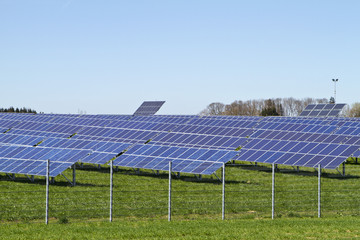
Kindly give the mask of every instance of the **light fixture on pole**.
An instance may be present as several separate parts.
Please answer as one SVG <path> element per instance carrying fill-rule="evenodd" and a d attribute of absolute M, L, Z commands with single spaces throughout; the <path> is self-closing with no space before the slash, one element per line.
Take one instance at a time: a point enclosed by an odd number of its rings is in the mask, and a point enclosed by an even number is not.
<path fill-rule="evenodd" d="M 336 84 L 338 81 L 338 79 L 332 79 L 332 80 L 334 83 L 334 98 L 336 104 Z"/>

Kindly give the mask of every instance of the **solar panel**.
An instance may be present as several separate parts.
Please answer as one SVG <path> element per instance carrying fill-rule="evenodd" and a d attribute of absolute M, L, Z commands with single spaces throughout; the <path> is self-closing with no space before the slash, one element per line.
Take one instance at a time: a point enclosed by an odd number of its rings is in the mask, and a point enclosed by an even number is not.
<path fill-rule="evenodd" d="M 345 106 L 347 104 L 309 104 L 300 114 L 301 117 L 305 117 L 309 116 L 314 117 L 338 117 L 340 113 Z"/>
<path fill-rule="evenodd" d="M 201 174 L 211 174 L 221 167 L 225 163 L 232 159 L 237 153 L 236 151 L 218 150 L 214 150 L 197 148 L 175 147 L 155 145 L 147 145 L 136 145 L 114 160 L 113 165 L 117 166 L 150 169 L 155 170 L 168 170 L 169 161 L 172 161 L 173 171 L 178 172 Z"/>
<path fill-rule="evenodd" d="M 177 168 L 183 172 L 202 173 L 211 171 L 230 159 L 223 151 L 228 151 L 230 156 L 240 145 L 239 157 L 234 158 L 249 161 L 283 164 L 295 166 L 312 166 L 319 163 L 328 168 L 336 167 L 347 157 L 357 153 L 360 145 L 360 119 L 329 117 L 333 111 L 339 112 L 343 106 L 331 104 L 308 105 L 305 111 L 309 111 L 306 117 L 257 117 L 235 116 L 172 116 L 150 115 L 145 116 L 113 115 L 17 114 L 0 114 L 0 128 L 6 134 L 0 134 L 0 156 L 4 159 L 43 160 L 49 158 L 53 161 L 70 162 L 79 161 L 100 164 L 106 163 L 132 144 L 144 143 L 151 140 L 148 144 L 139 146 L 149 146 L 146 152 L 130 154 L 139 145 L 137 145 L 114 161 L 119 161 L 126 156 L 126 162 L 127 166 L 160 170 L 167 169 L 170 160 L 178 163 Z M 41 142 L 38 147 L 29 147 Z"/>
<path fill-rule="evenodd" d="M 0 164 L 0 172 L 19 174 L 35 175 L 40 176 L 46 176 L 47 166 L 47 161 L 31 160 L 15 159 L 11 159 L 5 158 L 7 159 L 1 159 Z M 49 177 L 55 177 L 73 165 L 73 163 L 51 161 L 49 168 Z"/>
<path fill-rule="evenodd" d="M 135 112 L 133 115 L 137 116 L 141 116 L 154 115 L 162 106 L 165 102 L 166 101 L 144 101 L 140 106 Z"/>

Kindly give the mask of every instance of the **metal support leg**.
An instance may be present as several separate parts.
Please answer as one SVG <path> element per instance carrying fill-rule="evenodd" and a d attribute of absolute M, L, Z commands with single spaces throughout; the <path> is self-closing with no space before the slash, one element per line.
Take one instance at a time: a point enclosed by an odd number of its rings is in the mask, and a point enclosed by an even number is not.
<path fill-rule="evenodd" d="M 76 186 L 76 164 L 74 164 L 73 167 L 73 177 L 72 186 Z"/>
<path fill-rule="evenodd" d="M 342 175 L 345 176 L 345 162 L 342 163 L 343 169 L 342 168 L 343 172 Z"/>

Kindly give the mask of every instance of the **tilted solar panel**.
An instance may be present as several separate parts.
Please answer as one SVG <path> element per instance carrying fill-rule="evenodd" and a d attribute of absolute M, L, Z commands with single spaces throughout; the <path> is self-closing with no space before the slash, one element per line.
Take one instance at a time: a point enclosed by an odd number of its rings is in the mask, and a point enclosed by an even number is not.
<path fill-rule="evenodd" d="M 166 101 L 144 101 L 140 106 L 135 112 L 133 115 L 137 116 L 141 116 L 154 115 L 162 106 L 165 102 Z"/>
<path fill-rule="evenodd" d="M 177 147 L 154 145 L 136 145 L 113 161 L 113 165 L 117 166 L 158 170 L 168 170 L 169 161 L 171 161 L 173 165 L 173 171 L 178 172 L 201 174 L 212 174 L 225 163 L 231 160 L 238 153 L 234 151 L 216 150 L 193 148 Z"/>

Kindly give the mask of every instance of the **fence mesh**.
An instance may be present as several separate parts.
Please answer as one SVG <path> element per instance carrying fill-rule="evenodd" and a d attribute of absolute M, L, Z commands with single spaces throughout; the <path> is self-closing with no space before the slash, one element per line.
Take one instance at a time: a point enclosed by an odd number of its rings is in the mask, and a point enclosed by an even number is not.
<path fill-rule="evenodd" d="M 360 183 L 360 166 L 355 159 L 349 159 L 343 171 L 342 165 L 336 170 L 321 170 L 320 183 L 318 169 L 310 168 L 296 168 L 281 166 L 275 169 L 274 192 L 272 192 L 272 164 L 251 164 L 243 162 L 230 163 L 225 166 L 225 193 L 223 197 L 222 168 L 210 176 L 171 173 L 171 188 L 169 188 L 169 175 L 167 171 L 156 171 L 114 167 L 113 175 L 112 200 L 111 205 L 110 167 L 106 165 L 98 166 L 88 164 L 76 166 L 75 177 L 73 169 L 68 169 L 64 173 L 51 180 L 49 191 L 49 223 L 63 223 L 81 221 L 109 221 L 111 212 L 113 221 L 145 219 L 159 220 L 168 218 L 169 208 L 169 190 L 171 190 L 171 220 L 212 218 L 221 220 L 223 211 L 226 219 L 259 219 L 272 217 L 272 201 L 274 196 L 274 218 L 305 217 L 318 217 L 319 209 L 322 217 L 358 216 L 360 212 L 360 194 L 358 190 Z M 46 202 L 46 181 L 44 177 L 36 177 L 6 174 L 2 173 L 0 177 L 0 222 L 5 223 L 30 222 L 45 222 Z"/>

